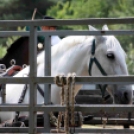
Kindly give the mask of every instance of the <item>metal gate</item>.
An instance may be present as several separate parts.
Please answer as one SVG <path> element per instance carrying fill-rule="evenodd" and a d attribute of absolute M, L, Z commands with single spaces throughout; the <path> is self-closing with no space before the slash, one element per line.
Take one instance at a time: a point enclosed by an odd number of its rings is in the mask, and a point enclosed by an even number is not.
<path fill-rule="evenodd" d="M 40 132 L 49 133 L 50 129 L 48 115 L 49 112 L 54 110 L 55 111 L 61 111 L 65 110 L 65 106 L 55 105 L 50 105 L 50 99 L 51 101 L 50 94 L 51 92 L 50 87 L 52 87 L 49 85 L 54 83 L 53 81 L 54 77 L 51 77 L 51 47 L 49 39 L 50 34 L 51 35 L 57 35 L 61 36 L 72 35 L 127 35 L 134 34 L 134 31 L 80 31 L 64 30 L 60 31 L 44 32 L 43 31 L 37 32 L 36 27 L 36 26 L 51 25 L 86 25 L 91 24 L 89 25 L 100 24 L 134 24 L 134 18 L 122 18 L 118 19 L 112 18 L 105 18 L 101 19 L 88 19 L 66 20 L 1 20 L 0 22 L 0 26 L 2 27 L 21 26 L 30 26 L 30 32 L 7 31 L 0 31 L 0 37 L 10 36 L 15 35 L 19 35 L 23 36 L 26 35 L 30 37 L 30 50 L 29 54 L 30 62 L 30 73 L 29 77 L 25 78 L 0 78 L 0 83 L 19 83 L 21 84 L 26 83 L 30 85 L 30 103 L 27 105 L 23 105 L 13 104 L 15 105 L 8 104 L 4 104 L 0 105 L 0 111 L 29 111 L 30 117 L 29 124 L 29 128 L 0 128 L 0 133 L 9 132 L 13 132 L 22 133 L 26 132 L 30 134 L 36 134 L 36 132 Z M 76 77 L 76 83 L 91 84 L 99 84 L 97 83 L 104 84 L 133 84 L 134 82 L 134 76 L 124 76 L 112 77 L 109 76 L 105 77 Z M 134 110 L 134 106 L 132 105 L 76 105 L 75 108 L 76 111 L 87 111 L 94 112 L 98 111 L 115 112 L 122 111 L 129 112 L 133 112 Z M 47 50 L 45 54 L 45 77 L 37 77 L 36 74 L 36 67 L 37 69 L 36 62 L 36 49 L 37 35 L 44 35 L 45 37 L 45 50 Z M 134 133 L 134 130 L 130 129 L 92 129 L 94 128 L 88 129 L 76 128 L 75 131 L 76 133 L 80 132 L 85 133 L 125 133 L 123 132 L 130 133 Z M 38 83 L 44 83 L 45 87 L 45 105 L 37 105 L 35 99 L 36 101 L 36 84 Z M 36 128 L 36 111 L 44 111 L 44 116 L 45 120 L 44 127 L 42 128 Z"/>

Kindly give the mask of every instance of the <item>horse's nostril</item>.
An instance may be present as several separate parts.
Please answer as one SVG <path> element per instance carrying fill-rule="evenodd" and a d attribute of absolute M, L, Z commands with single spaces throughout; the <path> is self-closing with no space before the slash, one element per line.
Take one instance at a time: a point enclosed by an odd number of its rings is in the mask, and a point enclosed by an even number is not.
<path fill-rule="evenodd" d="M 127 101 L 128 99 L 128 93 L 126 92 L 124 92 L 124 96 Z"/>

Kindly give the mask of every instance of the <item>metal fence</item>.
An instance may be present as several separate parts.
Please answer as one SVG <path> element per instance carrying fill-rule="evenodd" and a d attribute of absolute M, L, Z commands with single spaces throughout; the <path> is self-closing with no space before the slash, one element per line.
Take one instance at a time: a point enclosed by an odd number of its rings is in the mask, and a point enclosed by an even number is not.
<path fill-rule="evenodd" d="M 50 84 L 51 84 L 55 83 L 53 81 L 54 77 L 51 77 L 51 47 L 49 37 L 51 35 L 57 35 L 61 36 L 72 35 L 126 35 L 134 34 L 134 30 L 124 31 L 75 31 L 67 30 L 47 32 L 42 32 L 44 31 L 37 32 L 36 27 L 36 26 L 51 25 L 87 25 L 102 24 L 100 25 L 107 24 L 134 24 L 134 18 L 122 18 L 118 19 L 114 18 L 104 18 L 102 19 L 99 18 L 95 19 L 88 19 L 66 20 L 1 20 L 0 22 L 0 26 L 2 27 L 23 26 L 30 26 L 30 32 L 6 31 L 0 31 L 0 37 L 4 37 L 16 35 L 20 35 L 22 36 L 26 35 L 30 37 L 29 55 L 30 57 L 30 72 L 29 77 L 17 78 L 0 78 L 0 83 L 19 83 L 21 84 L 26 83 L 30 85 L 30 103 L 27 105 L 23 105 L 13 104 L 15 105 L 8 104 L 4 104 L 0 105 L 0 111 L 29 111 L 30 118 L 29 123 L 29 128 L 0 128 L 0 133 L 9 132 L 13 132 L 22 133 L 26 132 L 30 134 L 36 134 L 36 132 L 40 132 L 49 133 L 50 129 L 48 115 L 49 112 L 54 110 L 55 111 L 61 111 L 65 110 L 65 106 L 55 105 L 49 105 L 51 100 L 50 95 L 51 90 L 50 89 Z M 134 76 L 124 76 L 112 77 L 109 76 L 105 77 L 76 77 L 76 85 L 77 83 L 94 84 L 99 84 L 97 83 L 104 84 L 123 84 L 133 84 L 134 82 Z M 98 111 L 115 112 L 123 111 L 128 112 L 133 112 L 134 110 L 134 106 L 132 105 L 76 105 L 75 108 L 76 111 L 87 111 L 94 112 Z M 44 58 L 45 64 L 45 77 L 38 77 L 36 76 L 37 68 L 35 60 L 36 62 L 36 51 L 37 35 L 44 35 L 45 37 L 45 50 L 47 50 L 45 53 L 45 60 Z M 85 133 L 125 133 L 123 132 L 130 133 L 134 133 L 134 130 L 130 129 L 106 129 L 108 128 L 102 129 L 92 129 L 94 128 L 88 129 L 76 128 L 75 131 L 76 133 L 80 132 Z M 45 85 L 45 95 L 44 99 L 45 101 L 45 105 L 36 105 L 36 83 L 44 83 Z M 36 128 L 36 112 L 38 111 L 44 111 L 44 116 L 45 120 L 44 127 L 42 128 Z"/>

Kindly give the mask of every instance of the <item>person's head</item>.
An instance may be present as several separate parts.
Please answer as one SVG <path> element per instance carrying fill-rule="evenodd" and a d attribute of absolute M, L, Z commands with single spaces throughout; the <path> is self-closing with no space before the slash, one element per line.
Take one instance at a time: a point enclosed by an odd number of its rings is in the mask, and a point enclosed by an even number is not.
<path fill-rule="evenodd" d="M 56 30 L 56 26 L 41 26 L 42 30 L 46 31 L 47 30 Z M 43 19 L 55 19 L 52 17 L 48 16 L 44 16 Z"/>

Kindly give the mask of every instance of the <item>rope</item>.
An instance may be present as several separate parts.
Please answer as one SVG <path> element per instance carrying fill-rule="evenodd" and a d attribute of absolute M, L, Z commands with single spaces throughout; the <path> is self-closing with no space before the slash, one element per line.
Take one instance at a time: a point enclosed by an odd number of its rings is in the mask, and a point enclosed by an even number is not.
<path fill-rule="evenodd" d="M 64 114 L 63 112 L 59 112 L 58 119 L 57 128 L 57 132 L 61 133 L 59 132 L 63 131 L 62 132 L 64 131 L 67 134 L 69 134 L 69 122 L 71 119 L 71 126 L 75 126 L 75 120 L 74 113 L 75 109 L 74 111 L 75 98 L 74 94 L 75 86 L 75 78 L 76 74 L 74 73 L 71 74 L 70 72 L 64 80 L 64 75 L 57 75 L 54 79 L 55 84 L 61 88 L 60 97 L 61 95 L 60 100 L 61 98 L 61 103 L 62 107 L 63 105 L 67 105 L 66 106 Z M 62 130 L 60 129 L 61 125 L 62 118 L 64 115 L 64 130 Z M 69 114 L 71 111 L 71 116 L 69 116 Z"/>
<path fill-rule="evenodd" d="M 65 92 L 66 98 L 65 102 L 66 106 L 65 113 L 64 123 L 64 127 L 66 134 L 69 134 L 69 113 L 70 107 L 69 103 L 70 97 L 69 98 L 70 94 L 71 84 L 71 79 L 70 81 L 71 77 L 71 76 L 70 72 L 67 76 L 66 80 L 67 84 L 66 94 Z"/>
<path fill-rule="evenodd" d="M 74 126 L 75 126 L 75 120 L 74 113 L 75 109 L 74 111 L 75 99 L 74 95 L 75 87 L 75 78 L 76 74 L 74 72 L 72 75 L 72 83 L 71 96 L 71 105 L 70 103 L 71 107 L 71 125 Z"/>
<path fill-rule="evenodd" d="M 64 80 L 63 79 L 64 75 L 60 75 L 59 77 L 59 81 L 61 86 L 61 104 L 63 107 L 64 103 Z M 58 134 L 60 131 L 60 130 L 62 118 L 64 114 L 63 112 L 59 112 L 58 119 L 58 124 L 57 128 Z"/>
<path fill-rule="evenodd" d="M 59 76 L 61 75 L 57 75 L 54 79 L 54 82 L 57 86 L 62 87 L 62 84 L 59 80 Z"/>
<path fill-rule="evenodd" d="M 53 113 L 54 112 L 50 112 L 49 114 L 50 118 L 50 123 L 54 125 L 54 126 L 58 126 L 58 123 L 57 119 Z"/>
<path fill-rule="evenodd" d="M 61 87 L 61 104 L 63 107 L 64 103 L 64 80 L 63 79 L 64 75 L 57 75 L 54 80 L 55 83 L 60 87 Z M 59 134 L 61 130 L 60 130 L 62 118 L 63 114 L 64 116 L 63 112 L 59 112 L 58 116 L 57 127 L 57 131 Z"/>

